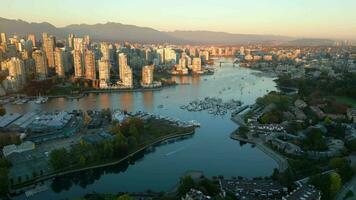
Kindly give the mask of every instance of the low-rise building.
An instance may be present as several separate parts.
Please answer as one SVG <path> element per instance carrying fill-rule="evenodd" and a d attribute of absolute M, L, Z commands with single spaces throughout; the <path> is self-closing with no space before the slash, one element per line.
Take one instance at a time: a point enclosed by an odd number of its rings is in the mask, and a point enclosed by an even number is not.
<path fill-rule="evenodd" d="M 14 153 L 21 153 L 27 151 L 33 150 L 35 148 L 35 144 L 33 142 L 29 141 L 25 141 L 19 145 L 12 144 L 10 145 L 4 146 L 2 151 L 4 156 L 4 157 L 8 157 L 10 155 Z"/>

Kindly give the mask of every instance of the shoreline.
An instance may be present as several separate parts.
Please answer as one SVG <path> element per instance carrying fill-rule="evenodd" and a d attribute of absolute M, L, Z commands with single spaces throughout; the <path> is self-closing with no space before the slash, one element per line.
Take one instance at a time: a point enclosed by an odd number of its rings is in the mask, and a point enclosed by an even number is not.
<path fill-rule="evenodd" d="M 35 186 L 37 183 L 41 182 L 58 177 L 88 170 L 95 169 L 112 166 L 115 165 L 119 164 L 125 161 L 150 147 L 170 139 L 180 138 L 193 135 L 195 133 L 195 129 L 191 131 L 186 133 L 180 134 L 172 134 L 158 138 L 154 141 L 141 147 L 135 151 L 118 160 L 109 162 L 81 168 L 77 169 L 72 169 L 65 171 L 54 172 L 50 174 L 39 177 L 36 179 L 27 183 L 23 183 L 23 184 L 24 185 L 19 188 L 15 189 L 9 189 L 9 193 L 12 194 L 17 195 L 22 193 L 31 188 L 31 186 Z M 25 187 L 30 187 L 28 188 Z"/>
<path fill-rule="evenodd" d="M 255 145 L 260 150 L 265 154 L 274 160 L 278 164 L 278 168 L 280 172 L 281 172 L 285 171 L 288 167 L 288 162 L 285 157 L 284 157 L 271 149 L 267 146 L 265 145 L 261 142 L 251 139 L 242 138 L 233 132 L 230 136 L 231 139 Z"/>
<path fill-rule="evenodd" d="M 131 88 L 123 89 L 118 88 L 116 89 L 92 89 L 84 91 L 76 95 L 65 94 L 55 95 L 44 95 L 41 97 L 54 98 L 60 98 L 75 99 L 79 99 L 84 97 L 85 95 L 90 94 L 110 93 L 130 92 L 136 92 L 155 91 L 159 91 L 165 88 L 172 87 L 173 87 L 179 84 L 173 84 L 175 85 L 170 85 L 153 88 L 135 88 L 129 89 Z M 37 96 L 28 96 L 24 94 L 12 94 L 1 97 L 2 98 L 9 98 L 19 96 L 31 99 L 35 99 L 39 97 Z"/>

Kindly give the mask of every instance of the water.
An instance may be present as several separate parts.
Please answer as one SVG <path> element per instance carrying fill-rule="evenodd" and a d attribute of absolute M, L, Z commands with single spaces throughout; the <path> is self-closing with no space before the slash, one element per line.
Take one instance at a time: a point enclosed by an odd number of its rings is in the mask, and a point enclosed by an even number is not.
<path fill-rule="evenodd" d="M 247 104 L 253 104 L 257 98 L 277 88 L 272 78 L 253 76 L 253 70 L 236 67 L 228 63 L 219 68 L 213 76 L 189 77 L 175 77 L 176 81 L 180 83 L 190 83 L 157 91 L 98 94 L 91 94 L 79 100 L 67 100 L 63 98 L 51 99 L 48 103 L 41 105 L 32 104 L 6 106 L 7 112 L 24 112 L 36 109 L 42 109 L 50 111 L 57 110 L 89 109 L 118 108 L 134 111 L 142 110 L 185 120 L 195 120 L 201 123 L 201 127 L 197 129 L 195 135 L 190 138 L 155 147 L 153 152 L 142 155 L 138 155 L 135 161 L 114 166 L 70 175 L 49 181 L 50 190 L 36 195 L 31 199 L 58 199 L 79 197 L 91 192 L 106 193 L 116 193 L 120 191 L 140 192 L 150 189 L 156 191 L 170 191 L 176 186 L 180 177 L 188 171 L 194 170 L 203 171 L 207 177 L 222 175 L 226 177 L 237 176 L 251 177 L 262 176 L 269 176 L 277 166 L 276 162 L 258 149 L 247 144 L 242 146 L 236 141 L 230 139 L 229 134 L 238 127 L 229 119 L 229 115 L 223 116 L 214 116 L 204 112 L 189 112 L 178 108 L 193 100 L 202 99 L 207 96 L 218 97 L 228 100 L 232 98 L 238 99 Z M 23 194 L 15 199 L 25 199 Z M 232 63 L 231 59 L 223 60 Z M 159 108 L 159 104 L 165 107 Z"/>

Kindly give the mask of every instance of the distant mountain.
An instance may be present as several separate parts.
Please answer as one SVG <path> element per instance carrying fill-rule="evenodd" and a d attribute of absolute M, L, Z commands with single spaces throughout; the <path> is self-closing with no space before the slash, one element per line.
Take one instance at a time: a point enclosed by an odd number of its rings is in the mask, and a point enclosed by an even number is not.
<path fill-rule="evenodd" d="M 335 44 L 335 40 L 325 39 L 319 39 L 309 38 L 306 38 L 302 39 L 298 39 L 290 41 L 283 43 L 283 45 L 290 46 L 333 46 Z"/>
<path fill-rule="evenodd" d="M 110 22 L 103 24 L 96 24 L 92 25 L 84 24 L 77 24 L 59 28 L 47 22 L 39 23 L 31 23 L 21 20 L 16 20 L 1 18 L 0 16 L 0 32 L 5 32 L 9 35 L 16 34 L 22 35 L 31 33 L 40 36 L 43 31 L 61 38 L 65 38 L 70 32 L 80 36 L 89 35 L 93 40 L 108 41 L 127 41 L 134 42 L 157 43 L 166 43 L 164 42 L 179 44 L 218 44 L 227 45 L 257 43 L 271 44 L 273 43 L 289 45 L 319 45 L 332 44 L 333 40 L 317 39 L 297 39 L 285 36 L 271 35 L 241 34 L 235 34 L 222 32 L 202 31 L 183 31 L 165 32 L 146 27 L 142 27 Z"/>
<path fill-rule="evenodd" d="M 176 38 L 184 39 L 185 40 L 190 41 L 194 41 L 198 43 L 207 44 L 236 44 L 257 43 L 261 43 L 274 41 L 281 42 L 293 40 L 293 38 L 284 36 L 268 35 L 243 34 L 235 34 L 223 32 L 201 31 L 175 31 L 173 32 L 167 32 L 167 33 Z"/>
<path fill-rule="evenodd" d="M 61 29 L 68 33 L 73 33 L 77 35 L 83 35 L 87 34 L 91 36 L 95 40 L 106 40 L 119 41 L 146 42 L 160 43 L 165 42 L 176 42 L 180 43 L 184 41 L 183 40 L 170 36 L 170 35 L 151 28 L 134 26 L 135 25 L 124 25 L 126 24 L 108 22 L 108 23 L 104 24 L 86 25 L 88 24 L 72 25 L 67 26 Z"/>
<path fill-rule="evenodd" d="M 55 35 L 59 37 L 62 37 L 66 35 L 63 31 L 57 28 L 51 24 L 46 22 L 40 23 L 29 23 L 25 21 L 21 20 L 13 20 L 2 18 L 0 16 L 0 32 L 4 32 L 8 34 L 8 35 L 17 34 L 35 34 L 38 36 L 40 36 L 42 32 L 46 32 L 50 34 Z"/>

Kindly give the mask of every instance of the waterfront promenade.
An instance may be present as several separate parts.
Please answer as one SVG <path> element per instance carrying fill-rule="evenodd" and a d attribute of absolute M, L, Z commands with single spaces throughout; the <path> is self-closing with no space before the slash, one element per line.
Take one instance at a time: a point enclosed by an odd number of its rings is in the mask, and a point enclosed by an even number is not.
<path fill-rule="evenodd" d="M 231 136 L 232 139 L 256 145 L 256 147 L 276 161 L 279 167 L 279 171 L 281 172 L 285 171 L 288 167 L 288 160 L 278 153 L 274 151 L 265 145 L 260 139 L 256 138 L 243 138 L 234 133 L 232 133 Z"/>
<path fill-rule="evenodd" d="M 118 160 L 110 162 L 95 165 L 82 168 L 58 171 L 50 174 L 45 175 L 25 184 L 24 182 L 24 187 L 22 187 L 18 189 L 10 189 L 10 193 L 20 193 L 25 190 L 26 186 L 30 185 L 34 185 L 40 182 L 42 182 L 53 178 L 62 176 L 70 174 L 84 171 L 94 169 L 106 167 L 116 165 L 121 163 L 127 160 L 137 154 L 144 151 L 145 150 L 150 147 L 165 141 L 176 138 L 180 138 L 194 134 L 195 130 L 182 134 L 172 134 L 155 139 L 155 141 L 149 143 L 144 145 L 135 151 Z"/>

